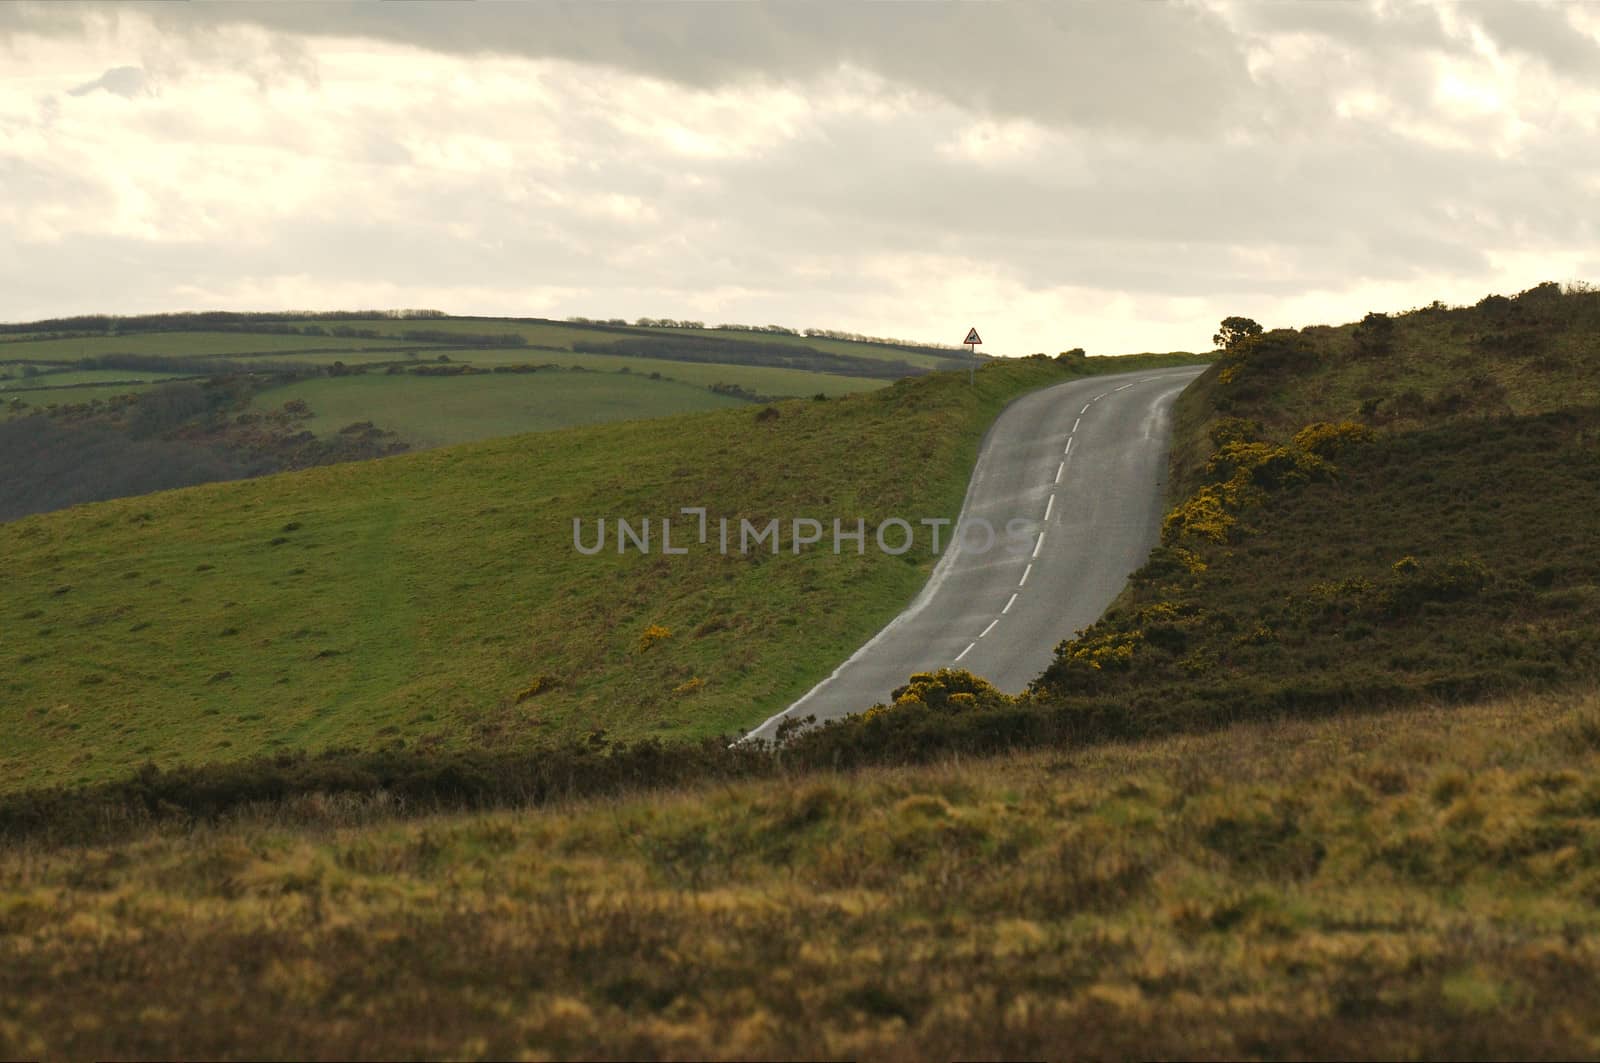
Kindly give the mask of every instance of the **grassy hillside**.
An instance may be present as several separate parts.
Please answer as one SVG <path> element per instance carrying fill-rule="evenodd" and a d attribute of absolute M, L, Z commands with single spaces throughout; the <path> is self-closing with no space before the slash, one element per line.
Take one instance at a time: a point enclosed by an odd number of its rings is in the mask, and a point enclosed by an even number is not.
<path fill-rule="evenodd" d="M 0 674 L 0 787 L 90 780 L 123 774 L 148 759 L 167 765 L 326 745 L 524 748 L 602 727 L 620 737 L 717 735 L 756 723 L 823 675 L 910 599 L 933 562 L 925 548 L 897 558 L 877 553 L 723 556 L 708 547 L 682 557 L 576 553 L 571 520 L 664 518 L 691 504 L 734 519 L 864 518 L 869 528 L 890 516 L 955 515 L 981 432 L 1009 398 L 1071 374 L 1054 361 L 986 365 L 971 388 L 965 374 L 921 378 L 863 395 L 557 432 L 100 504 L 0 525 L 0 554 L 6 557 L 4 672 Z M 641 639 L 653 625 L 672 633 L 648 646 Z"/>
<path fill-rule="evenodd" d="M 1284 713 L 1318 715 L 1433 699 L 1455 700 L 1594 680 L 1600 673 L 1600 560 L 1593 548 L 1594 513 L 1600 510 L 1600 391 L 1600 294 L 1541 286 L 1513 299 L 1491 298 L 1473 308 L 1431 308 L 1339 328 L 1271 331 L 1237 345 L 1179 399 L 1172 483 L 1178 490 L 1159 548 L 1106 618 L 1063 645 L 1029 702 L 998 709 L 1011 723 L 981 717 L 958 724 L 938 742 L 995 744 L 999 733 L 1085 738 L 1153 733 Z M 887 743 L 942 729 L 912 715 L 901 722 L 880 722 Z"/>
<path fill-rule="evenodd" d="M 1200 737 L 919 768 L 805 777 L 486 815 L 393 819 L 394 802 L 312 798 L 211 828 L 174 830 L 89 849 L 14 848 L 0 875 L 0 1056 L 171 1056 L 817 1058 L 1588 1058 L 1600 1053 L 1600 915 L 1600 697 L 1582 694 L 1330 721 L 1255 725 Z"/>

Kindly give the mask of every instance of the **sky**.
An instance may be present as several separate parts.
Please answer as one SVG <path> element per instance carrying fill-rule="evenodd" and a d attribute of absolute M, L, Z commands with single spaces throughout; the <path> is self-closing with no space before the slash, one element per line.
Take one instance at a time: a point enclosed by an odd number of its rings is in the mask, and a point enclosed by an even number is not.
<path fill-rule="evenodd" d="M 669 318 L 836 329 L 955 345 L 976 325 L 990 354 L 1207 350 L 1220 318 L 1241 313 L 1270 327 L 1336 323 L 1433 302 L 1468 303 L 1549 280 L 1600 282 L 1600 4 L 1289 3 L 512 4 L 0 4 L 0 320 L 177 310 L 431 308 L 457 314 Z"/>

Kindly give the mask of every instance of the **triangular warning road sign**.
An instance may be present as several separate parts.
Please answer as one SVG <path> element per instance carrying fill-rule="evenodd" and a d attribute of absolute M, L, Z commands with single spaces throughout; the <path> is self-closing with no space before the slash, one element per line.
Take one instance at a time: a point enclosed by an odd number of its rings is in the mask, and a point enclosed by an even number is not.
<path fill-rule="evenodd" d="M 968 330 L 969 331 L 963 343 L 966 344 L 983 344 L 975 327 Z"/>

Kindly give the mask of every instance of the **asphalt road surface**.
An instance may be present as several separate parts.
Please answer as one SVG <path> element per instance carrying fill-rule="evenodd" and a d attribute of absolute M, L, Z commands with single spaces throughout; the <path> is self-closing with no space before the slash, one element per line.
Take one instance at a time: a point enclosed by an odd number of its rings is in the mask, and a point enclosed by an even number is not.
<path fill-rule="evenodd" d="M 862 711 L 883 701 L 913 673 L 945 667 L 967 668 L 1008 692 L 1019 692 L 1050 664 L 1054 645 L 1097 620 L 1158 541 L 1170 438 L 1172 402 L 1203 369 L 1186 367 L 1075 380 L 1023 396 L 1005 409 L 984 438 L 960 517 L 971 527 L 944 551 L 927 584 L 911 605 L 833 673 L 787 709 L 765 721 L 750 737 L 770 737 L 784 717 L 825 719 Z M 985 551 L 987 535 L 978 517 L 996 532 L 993 546 Z M 918 528 L 917 550 L 928 548 L 927 528 Z"/>

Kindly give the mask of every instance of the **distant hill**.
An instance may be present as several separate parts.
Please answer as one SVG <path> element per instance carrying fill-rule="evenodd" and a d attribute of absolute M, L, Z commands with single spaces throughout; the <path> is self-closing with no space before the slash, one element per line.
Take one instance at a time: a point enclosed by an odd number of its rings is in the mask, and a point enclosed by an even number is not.
<path fill-rule="evenodd" d="M 783 397 L 852 394 L 937 368 L 972 363 L 966 352 L 764 329 L 636 326 L 510 318 L 455 318 L 429 311 L 364 312 L 309 314 L 205 313 L 78 317 L 0 326 L 0 521 L 88 501 L 530 431 L 719 408 Z M 163 411 L 158 434 L 139 430 L 152 410 Z M 189 418 L 167 418 L 168 410 L 191 406 Z M 15 423 L 39 414 L 48 420 Z"/>

